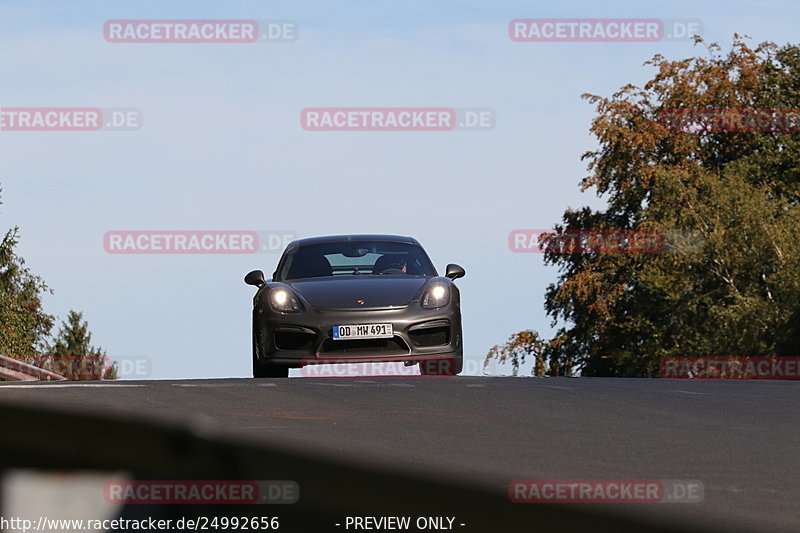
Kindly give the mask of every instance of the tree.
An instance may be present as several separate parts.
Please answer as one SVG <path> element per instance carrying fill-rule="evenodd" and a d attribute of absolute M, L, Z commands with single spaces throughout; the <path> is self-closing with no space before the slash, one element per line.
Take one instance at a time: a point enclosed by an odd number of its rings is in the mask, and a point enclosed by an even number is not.
<path fill-rule="evenodd" d="M 102 350 L 90 346 L 91 334 L 81 314 L 72 310 L 51 346 L 50 335 L 55 318 L 43 311 L 41 295 L 52 292 L 41 278 L 33 274 L 25 266 L 25 261 L 14 252 L 18 241 L 19 228 L 15 227 L 7 232 L 0 243 L 0 354 L 54 371 L 71 379 L 115 379 L 117 374 L 116 364 L 112 363 Z"/>
<path fill-rule="evenodd" d="M 67 320 L 63 321 L 59 331 L 55 337 L 48 354 L 42 358 L 43 367 L 73 380 L 117 379 L 117 364 L 112 362 L 101 348 L 91 346 L 91 334 L 88 330 L 88 323 L 83 318 L 83 314 L 72 310 L 68 314 Z"/>
<path fill-rule="evenodd" d="M 526 363 L 526 358 L 530 357 L 535 360 L 530 374 L 535 376 L 556 375 L 562 375 L 571 373 L 571 368 L 565 369 L 557 367 L 557 359 L 551 357 L 555 344 L 540 337 L 537 331 L 526 330 L 511 335 L 506 343 L 501 346 L 496 345 L 491 348 L 485 359 L 485 366 L 493 359 L 497 359 L 501 363 L 510 362 L 512 366 L 512 372 L 514 376 L 518 375 L 520 365 Z"/>
<path fill-rule="evenodd" d="M 18 227 L 7 231 L 0 243 L 0 354 L 28 361 L 29 357 L 40 353 L 45 348 L 48 336 L 53 325 L 54 317 L 44 312 L 42 308 L 41 295 L 50 291 L 43 280 L 30 272 L 22 258 L 16 255 L 15 248 L 18 242 Z"/>
<path fill-rule="evenodd" d="M 671 62 L 658 55 L 647 63 L 658 71 L 642 88 L 627 84 L 610 98 L 584 94 L 598 109 L 591 130 L 599 142 L 599 149 L 584 154 L 591 174 L 582 180 L 582 191 L 594 187 L 598 195 L 607 199 L 606 210 L 567 210 L 554 231 L 597 230 L 644 230 L 670 234 L 692 232 L 700 244 L 688 250 L 674 246 L 661 253 L 563 253 L 545 248 L 545 262 L 559 267 L 559 280 L 546 289 L 545 309 L 555 322 L 564 324 L 548 344 L 549 366 L 564 369 L 575 363 L 585 375 L 620 376 L 656 376 L 660 358 L 687 356 L 768 356 L 797 355 L 800 338 L 800 158 L 800 142 L 795 131 L 757 131 L 719 128 L 702 119 L 674 128 L 663 118 L 676 110 L 711 110 L 719 114 L 729 110 L 800 109 L 800 48 L 763 43 L 752 50 L 737 34 L 727 55 L 715 44 L 706 45 L 708 55 Z"/>

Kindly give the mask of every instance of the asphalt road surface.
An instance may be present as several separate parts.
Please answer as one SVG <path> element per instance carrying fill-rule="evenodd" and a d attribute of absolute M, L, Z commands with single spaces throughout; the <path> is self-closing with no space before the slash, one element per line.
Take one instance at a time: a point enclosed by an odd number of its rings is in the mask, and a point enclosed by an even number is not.
<path fill-rule="evenodd" d="M 470 480 L 505 493 L 512 479 L 634 479 L 699 480 L 705 489 L 702 503 L 640 504 L 606 504 L 602 509 L 674 525 L 691 524 L 735 531 L 800 531 L 800 383 L 784 381 L 693 381 L 633 379 L 460 377 L 427 378 L 391 378 L 241 379 L 59 383 L 0 383 L 0 401 L 108 414 L 163 419 L 183 424 L 193 421 L 229 438 L 277 444 L 376 465 L 389 465 L 453 480 Z"/>

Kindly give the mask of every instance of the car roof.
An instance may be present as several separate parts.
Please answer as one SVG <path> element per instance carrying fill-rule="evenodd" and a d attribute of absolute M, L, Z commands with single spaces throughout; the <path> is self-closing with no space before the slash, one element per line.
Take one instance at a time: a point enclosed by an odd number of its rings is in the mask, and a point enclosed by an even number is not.
<path fill-rule="evenodd" d="M 290 242 L 287 246 L 287 250 L 296 247 L 317 244 L 325 244 L 341 242 L 359 242 L 364 241 L 393 242 L 420 245 L 418 241 L 412 237 L 408 236 L 385 235 L 373 234 L 358 234 L 354 235 L 342 235 L 320 236 L 300 239 Z"/>

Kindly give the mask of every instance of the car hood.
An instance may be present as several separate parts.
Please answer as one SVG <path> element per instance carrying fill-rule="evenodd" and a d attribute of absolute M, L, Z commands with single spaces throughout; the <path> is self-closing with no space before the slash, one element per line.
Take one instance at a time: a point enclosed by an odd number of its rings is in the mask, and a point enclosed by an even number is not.
<path fill-rule="evenodd" d="M 353 276 L 337 278 L 315 278 L 283 282 L 289 285 L 309 303 L 314 307 L 326 309 L 358 309 L 396 307 L 408 305 L 431 278 L 426 277 L 384 276 Z M 363 305 L 357 301 L 362 299 Z"/>

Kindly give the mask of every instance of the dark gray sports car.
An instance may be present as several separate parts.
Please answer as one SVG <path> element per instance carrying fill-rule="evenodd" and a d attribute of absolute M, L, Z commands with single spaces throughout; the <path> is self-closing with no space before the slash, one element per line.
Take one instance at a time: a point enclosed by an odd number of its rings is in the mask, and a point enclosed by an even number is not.
<path fill-rule="evenodd" d="M 444 278 L 439 275 L 421 245 L 414 238 L 382 235 L 352 235 L 319 237 L 296 240 L 287 246 L 270 281 L 266 281 L 262 270 L 251 271 L 245 278 L 245 283 L 259 287 L 253 301 L 253 377 L 287 377 L 289 368 L 322 363 L 405 362 L 408 366 L 419 362 L 421 375 L 454 375 L 462 372 L 463 350 L 459 291 L 452 281 L 465 275 L 464 269 L 454 264 L 447 265 Z"/>

